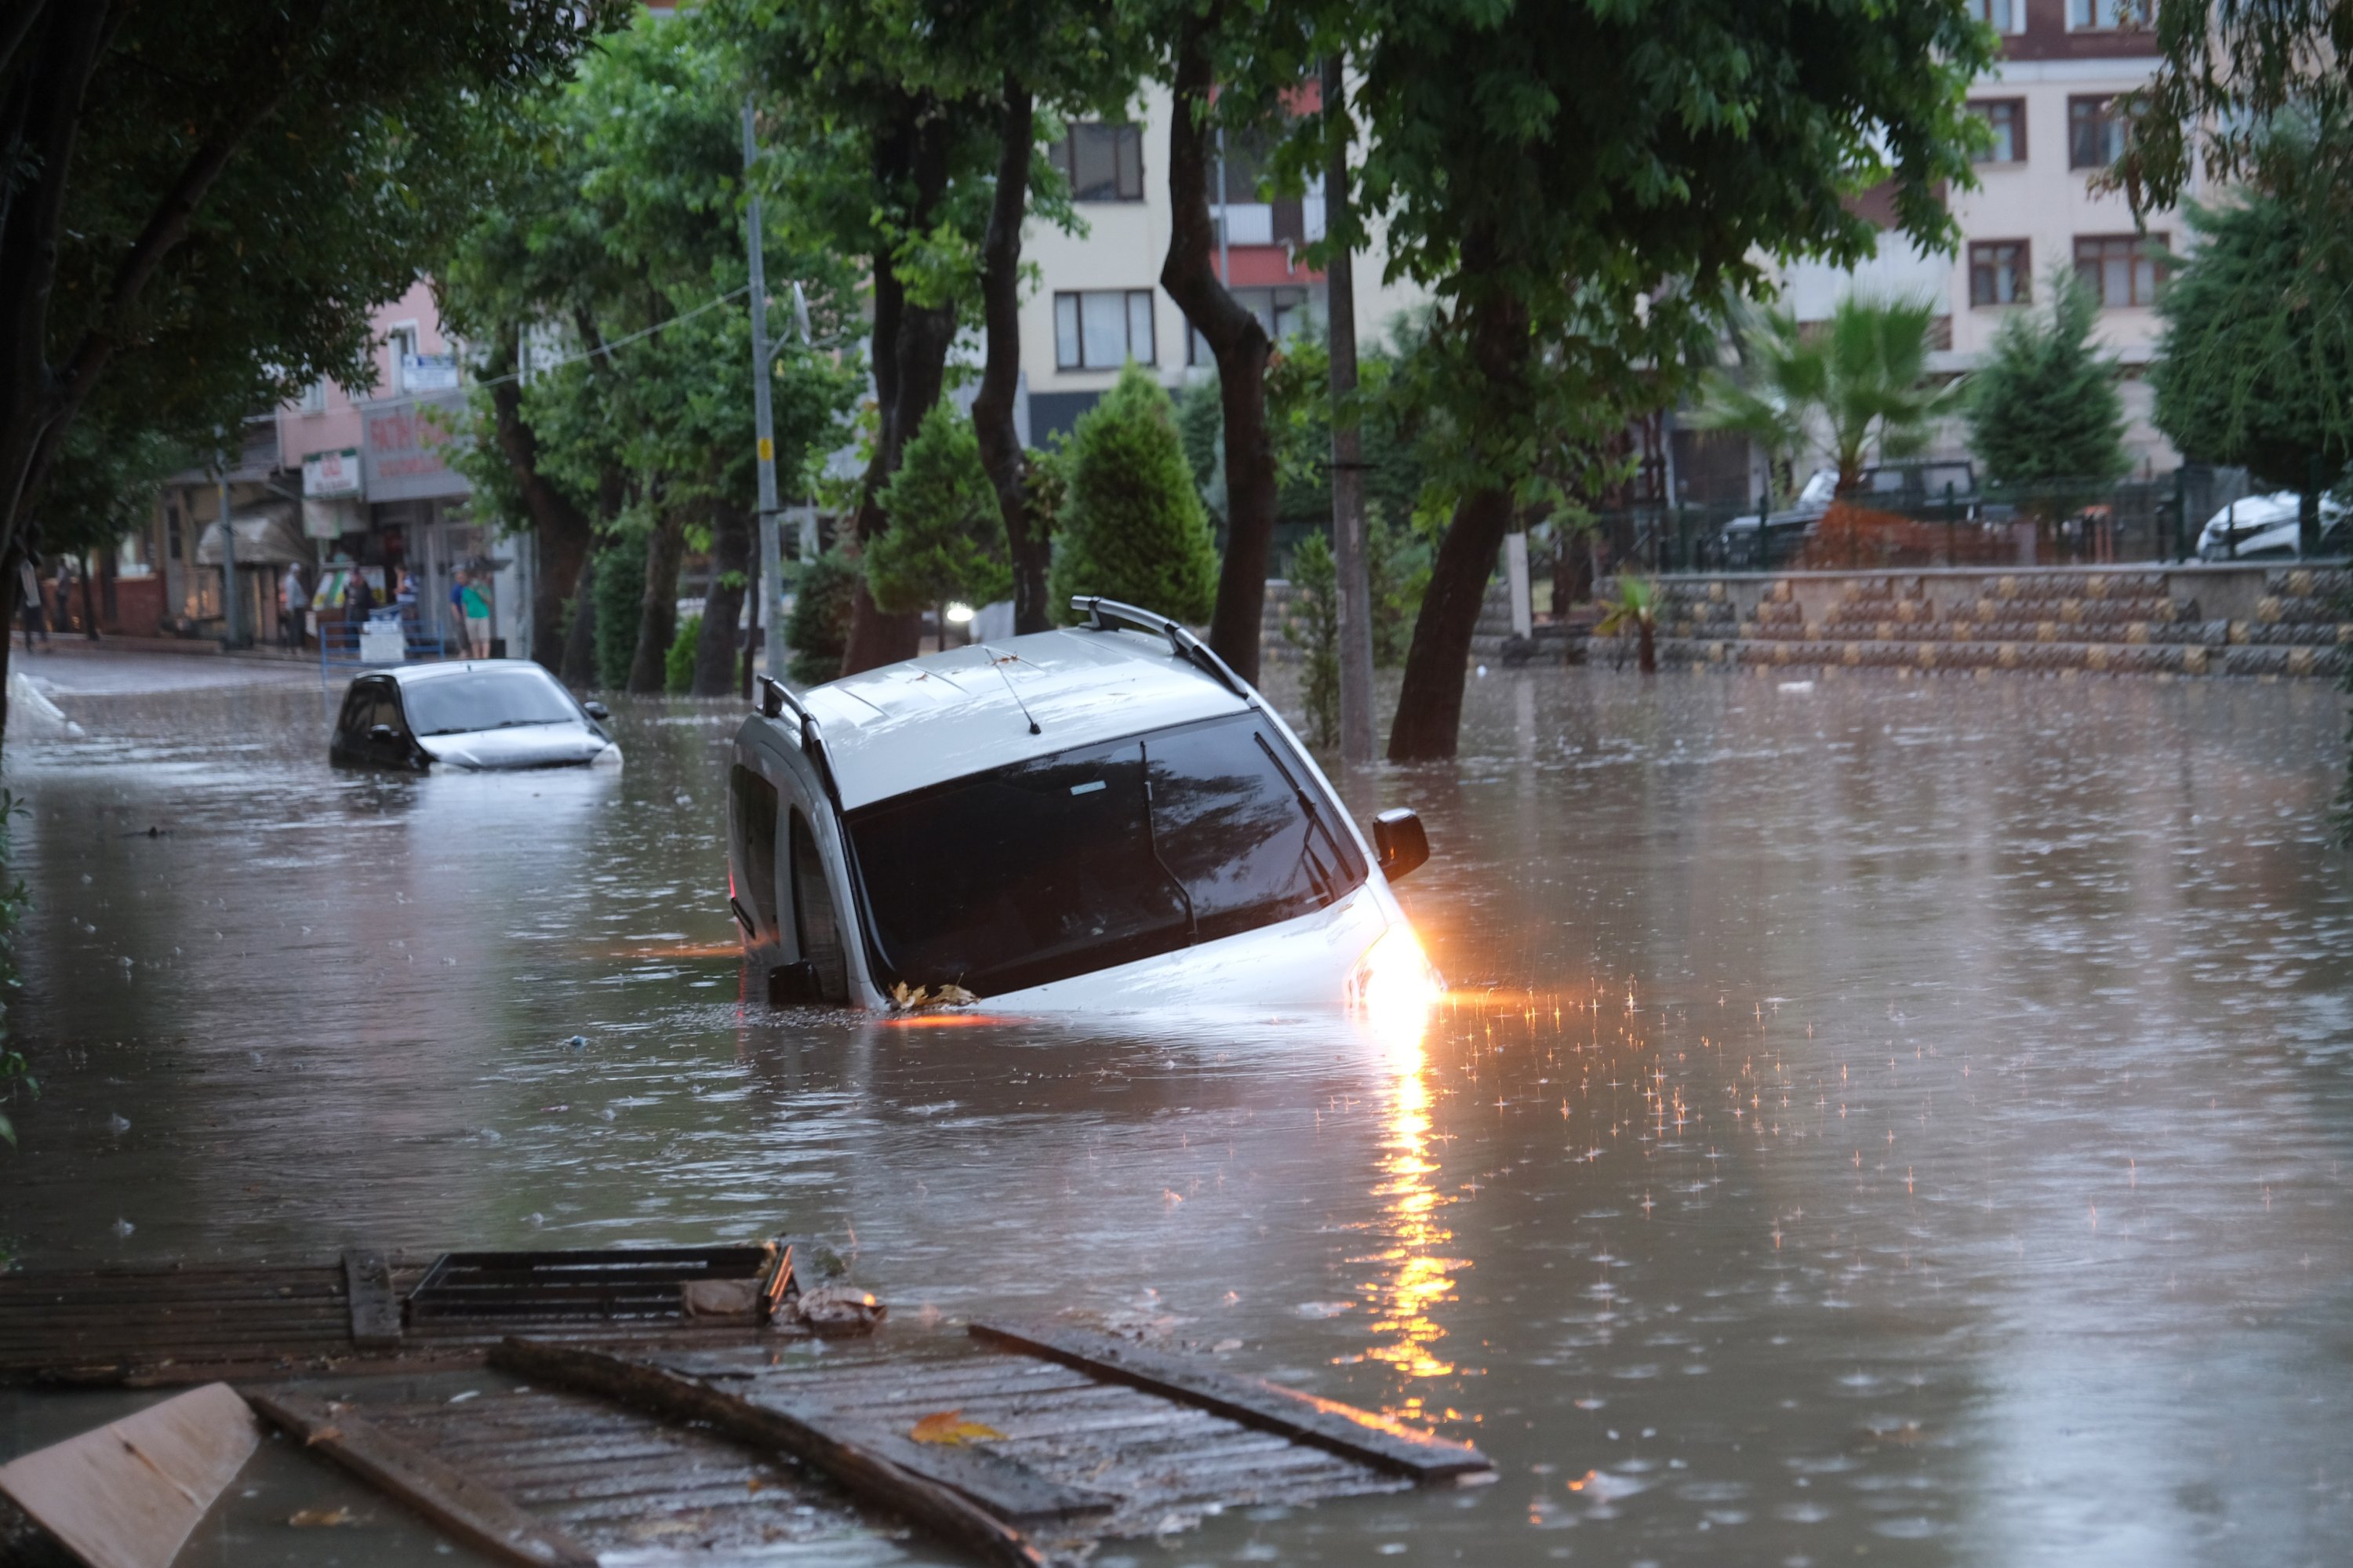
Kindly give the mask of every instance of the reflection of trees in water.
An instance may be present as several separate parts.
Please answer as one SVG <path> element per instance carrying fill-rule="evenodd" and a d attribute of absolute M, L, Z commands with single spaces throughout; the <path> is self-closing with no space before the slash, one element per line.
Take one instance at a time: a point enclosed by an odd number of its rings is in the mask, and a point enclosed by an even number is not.
<path fill-rule="evenodd" d="M 1439 1216 L 1444 1199 L 1431 1181 L 1439 1167 L 1430 1156 L 1430 1097 L 1418 1050 L 1409 1069 L 1399 1075 L 1374 1196 L 1382 1207 L 1376 1227 L 1385 1234 L 1385 1245 L 1361 1261 L 1378 1266 L 1382 1276 L 1365 1284 L 1377 1313 L 1369 1325 L 1376 1339 L 1365 1353 L 1410 1379 L 1450 1376 L 1456 1368 L 1439 1352 L 1446 1332 L 1431 1313 L 1454 1292 L 1454 1272 L 1470 1266 L 1468 1260 L 1448 1255 L 1453 1234 Z M 1419 1407 L 1420 1395 L 1408 1392 L 1403 1404 Z"/>

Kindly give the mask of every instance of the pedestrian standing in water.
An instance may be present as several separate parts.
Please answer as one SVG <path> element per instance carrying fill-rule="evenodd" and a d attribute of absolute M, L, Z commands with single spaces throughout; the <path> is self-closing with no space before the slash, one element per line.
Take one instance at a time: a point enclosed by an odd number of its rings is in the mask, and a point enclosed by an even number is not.
<path fill-rule="evenodd" d="M 355 624 L 365 622 L 373 613 L 376 601 L 374 587 L 364 568 L 354 566 L 350 570 L 345 595 L 346 620 Z"/>
<path fill-rule="evenodd" d="M 309 604 L 300 562 L 290 562 L 280 581 L 280 630 L 281 644 L 298 652 L 305 647 L 305 617 Z"/>
<path fill-rule="evenodd" d="M 34 634 L 37 630 L 44 644 L 48 643 L 49 636 L 44 608 L 43 589 L 33 556 L 28 553 L 20 557 L 18 569 L 20 601 L 20 617 L 26 652 L 32 652 Z"/>
<path fill-rule="evenodd" d="M 75 584 L 71 556 L 60 555 L 57 561 L 53 580 L 55 605 L 50 613 L 50 620 L 55 630 L 68 631 L 75 630 L 72 603 L 72 594 Z"/>
<path fill-rule="evenodd" d="M 451 599 L 462 628 L 469 658 L 489 658 L 491 605 L 487 597 L 472 580 L 472 573 L 461 567 L 457 573 Z"/>

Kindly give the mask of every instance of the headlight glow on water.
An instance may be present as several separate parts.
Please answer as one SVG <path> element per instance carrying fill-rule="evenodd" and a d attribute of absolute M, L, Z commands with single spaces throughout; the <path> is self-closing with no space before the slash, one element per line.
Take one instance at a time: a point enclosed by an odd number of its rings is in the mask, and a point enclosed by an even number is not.
<path fill-rule="evenodd" d="M 1411 927 L 1402 923 L 1389 927 L 1366 948 L 1351 971 L 1347 1001 L 1386 1042 L 1418 1044 L 1430 1012 L 1443 996 L 1443 982 L 1429 960 Z"/>

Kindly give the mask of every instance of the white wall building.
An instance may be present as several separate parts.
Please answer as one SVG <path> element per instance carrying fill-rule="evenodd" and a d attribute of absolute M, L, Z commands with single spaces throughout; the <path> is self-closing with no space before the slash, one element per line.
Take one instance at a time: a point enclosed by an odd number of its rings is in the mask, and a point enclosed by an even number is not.
<path fill-rule="evenodd" d="M 2116 95 L 2147 83 L 2158 56 L 2154 35 L 2128 25 L 2138 9 L 2133 0 L 1971 0 L 1971 9 L 2002 34 L 2002 58 L 1970 92 L 1970 107 L 1988 121 L 1995 144 L 1978 163 L 1978 189 L 1951 194 L 1963 241 L 1956 254 L 1925 254 L 1899 241 L 1852 271 L 1808 263 L 1785 270 L 1783 299 L 1801 322 L 1824 319 L 1848 290 L 1935 299 L 1949 321 L 1949 345 L 1936 358 L 1938 369 L 1963 374 L 1979 363 L 2003 321 L 2042 300 L 2053 265 L 2071 266 L 2100 302 L 2099 337 L 2124 366 L 2127 446 L 2137 462 L 2162 472 L 2179 459 L 2149 421 L 2151 395 L 2143 375 L 2153 357 L 2160 326 L 2151 307 L 2166 252 L 2183 249 L 2188 237 L 2179 212 L 2152 213 L 2140 232 L 2124 196 L 2094 192 L 2089 183 L 2119 152 L 2121 130 L 2109 106 Z M 1945 449 L 1964 450 L 1958 427 L 1946 431 Z"/>
<path fill-rule="evenodd" d="M 1033 219 L 1025 232 L 1023 258 L 1039 268 L 1042 283 L 1023 301 L 1021 328 L 1031 442 L 1065 429 L 1113 384 L 1127 359 L 1145 366 L 1170 387 L 1216 372 L 1204 346 L 1194 344 L 1182 311 L 1157 283 L 1172 228 L 1166 167 L 1171 91 L 1154 82 L 1141 93 L 1134 123 L 1073 123 L 1057 156 L 1071 181 L 1086 231 L 1071 235 Z M 1320 184 L 1299 199 L 1268 202 L 1260 196 L 1258 162 L 1240 145 L 1229 144 L 1226 160 L 1225 254 L 1229 286 L 1278 338 L 1327 314 L 1324 274 L 1298 262 L 1295 249 L 1324 236 L 1324 204 Z M 1424 297 L 1414 287 L 1382 282 L 1383 257 L 1376 245 L 1356 260 L 1356 315 L 1360 352 L 1387 340 L 1398 314 Z M 1312 85 L 1303 94 L 1303 111 L 1321 102 Z"/>

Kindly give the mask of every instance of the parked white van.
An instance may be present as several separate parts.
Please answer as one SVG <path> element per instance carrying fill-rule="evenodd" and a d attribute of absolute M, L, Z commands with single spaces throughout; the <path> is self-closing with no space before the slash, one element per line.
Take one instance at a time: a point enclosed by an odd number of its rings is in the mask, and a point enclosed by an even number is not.
<path fill-rule="evenodd" d="M 1303 747 L 1261 696 L 1177 622 L 1126 605 L 1082 598 L 1083 625 L 928 655 L 794 694 L 772 680 L 733 745 L 728 833 L 732 907 L 772 1001 L 889 1009 L 967 994 L 991 1012 L 1127 1011 L 1171 1005 L 1356 1005 L 1378 1012 L 1427 1007 L 1440 984 L 1388 885 L 1428 858 L 1426 834 L 1411 810 L 1383 812 L 1368 845 Z"/>

